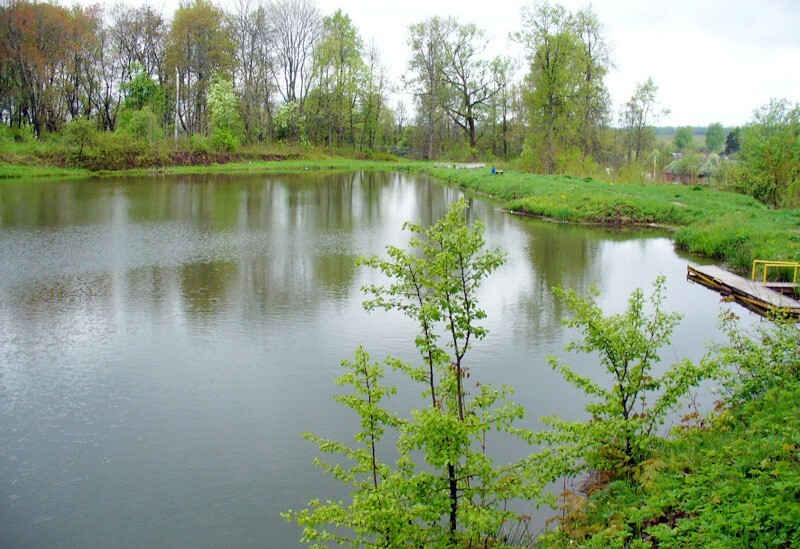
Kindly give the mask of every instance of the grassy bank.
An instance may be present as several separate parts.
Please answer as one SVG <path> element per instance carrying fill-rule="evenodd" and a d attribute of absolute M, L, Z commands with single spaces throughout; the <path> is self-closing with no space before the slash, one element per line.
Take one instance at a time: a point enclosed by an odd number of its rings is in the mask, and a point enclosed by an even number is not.
<path fill-rule="evenodd" d="M 609 482 L 600 474 L 579 493 L 566 493 L 557 527 L 540 540 L 543 547 L 800 547 L 800 433 L 795 427 L 800 419 L 800 333 L 794 324 L 764 324 L 759 326 L 755 335 L 734 331 L 729 343 L 710 356 L 721 368 L 716 378 L 723 404 L 712 416 L 703 418 L 695 413 L 686 414 L 682 427 L 671 430 L 670 438 L 657 440 L 651 448 L 649 459 L 641 463 L 632 475 Z"/>
<path fill-rule="evenodd" d="M 309 170 L 351 171 L 360 170 L 388 170 L 397 169 L 401 164 L 396 161 L 381 161 L 328 155 L 313 151 L 301 154 L 280 152 L 269 154 L 247 154 L 202 156 L 198 157 L 188 156 L 185 162 L 148 167 L 140 167 L 125 169 L 107 169 L 93 170 L 77 167 L 65 167 L 64 163 L 48 164 L 46 160 L 37 162 L 34 157 L 26 156 L 24 162 L 14 162 L 0 156 L 0 179 L 17 178 L 60 177 L 58 178 L 161 175 L 224 173 L 228 174 L 247 173 L 294 173 Z M 417 166 L 417 163 L 409 163 L 406 169 L 410 166 Z"/>
<path fill-rule="evenodd" d="M 638 478 L 617 481 L 590 495 L 568 494 L 564 515 L 557 531 L 544 536 L 541 545 L 545 547 L 563 547 L 571 545 L 585 547 L 797 547 L 800 542 L 800 454 L 800 438 L 793 427 L 800 419 L 800 388 L 796 383 L 784 389 L 775 388 L 762 397 L 726 411 L 715 420 L 712 428 L 692 429 L 674 439 L 663 440 L 651 459 L 643 465 Z"/>
<path fill-rule="evenodd" d="M 800 260 L 800 210 L 773 210 L 748 196 L 715 190 L 705 186 L 690 186 L 670 184 L 624 184 L 572 178 L 568 176 L 546 176 L 506 171 L 502 176 L 492 176 L 489 170 L 461 170 L 424 167 L 423 171 L 452 185 L 493 197 L 505 203 L 510 210 L 564 222 L 622 225 L 656 225 L 675 228 L 675 241 L 680 248 L 726 262 L 734 269 L 745 270 L 751 266 L 753 259 Z"/>

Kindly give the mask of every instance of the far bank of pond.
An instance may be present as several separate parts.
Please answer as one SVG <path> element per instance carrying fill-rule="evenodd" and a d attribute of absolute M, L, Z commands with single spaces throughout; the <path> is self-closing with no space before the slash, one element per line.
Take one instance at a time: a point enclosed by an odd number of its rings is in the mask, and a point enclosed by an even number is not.
<path fill-rule="evenodd" d="M 726 263 L 734 270 L 748 271 L 754 259 L 766 259 L 795 261 L 800 260 L 800 210 L 774 210 L 748 196 L 716 190 L 705 185 L 659 184 L 629 184 L 598 181 L 590 178 L 578 179 L 567 176 L 547 176 L 507 171 L 502 175 L 492 175 L 489 169 L 472 170 L 425 167 L 424 171 L 451 184 L 503 201 L 509 210 L 567 223 L 585 223 L 618 226 L 635 225 L 668 227 L 674 229 L 674 241 L 682 249 Z"/>
<path fill-rule="evenodd" d="M 162 177 L 167 175 L 236 174 L 375 171 L 424 173 L 450 185 L 488 196 L 503 203 L 507 210 L 560 222 L 620 226 L 659 226 L 674 230 L 673 237 L 679 248 L 726 264 L 731 269 L 746 273 L 755 259 L 800 261 L 800 210 L 774 210 L 747 196 L 719 191 L 704 185 L 691 186 L 671 183 L 631 184 L 598 181 L 590 178 L 579 179 L 568 176 L 547 176 L 507 170 L 501 175 L 492 175 L 490 168 L 467 169 L 437 168 L 434 163 L 405 161 L 391 162 L 317 157 L 270 161 L 258 160 L 118 172 L 89 172 L 85 170 L 24 166 L 0 165 L 0 177 L 12 178 L 47 176 L 72 177 L 105 177 L 121 175 Z"/>

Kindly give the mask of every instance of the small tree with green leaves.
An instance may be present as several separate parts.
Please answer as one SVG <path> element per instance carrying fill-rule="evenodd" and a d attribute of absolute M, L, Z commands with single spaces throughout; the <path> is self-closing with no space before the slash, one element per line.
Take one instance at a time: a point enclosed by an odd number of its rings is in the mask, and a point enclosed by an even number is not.
<path fill-rule="evenodd" d="M 730 311 L 725 311 L 720 316 L 720 327 L 727 336 L 727 341 L 714 347 L 711 359 L 718 367 L 723 395 L 727 404 L 732 405 L 760 398 L 772 388 L 794 385 L 800 382 L 800 325 L 791 319 L 778 316 L 761 323 L 754 328 L 754 333 L 750 333 L 742 327 L 739 316 Z"/>
<path fill-rule="evenodd" d="M 80 118 L 72 121 L 65 126 L 65 140 L 69 145 L 73 145 L 78 148 L 74 153 L 75 158 L 79 162 L 83 160 L 83 154 L 85 148 L 92 145 L 97 135 L 96 124 L 88 119 Z"/>
<path fill-rule="evenodd" d="M 771 206 L 793 208 L 800 205 L 800 104 L 794 104 L 786 99 L 774 99 L 754 111 L 754 120 L 743 129 L 741 148 L 739 155 L 740 162 L 748 169 L 751 183 L 749 193 L 755 198 Z"/>
<path fill-rule="evenodd" d="M 507 401 L 508 389 L 497 390 L 485 384 L 469 382 L 466 356 L 472 345 L 488 334 L 480 324 L 486 313 L 477 304 L 477 292 L 483 280 L 504 261 L 500 250 L 485 250 L 482 225 L 467 226 L 465 215 L 466 204 L 462 199 L 440 220 L 426 229 L 416 222 L 403 225 L 414 234 L 407 249 L 387 247 L 388 256 L 359 260 L 388 276 L 391 283 L 364 288 L 373 297 L 365 303 L 367 309 L 399 310 L 418 325 L 416 344 L 421 360 L 417 365 L 390 358 L 385 363 L 421 385 L 427 404 L 405 415 L 389 413 L 381 403 L 397 389 L 382 387 L 383 367 L 369 362 L 369 356 L 360 347 L 353 362 L 344 361 L 346 372 L 337 382 L 351 387 L 354 393 L 336 398 L 359 415 L 361 428 L 355 435 L 356 447 L 306 434 L 323 452 L 345 458 L 346 464 L 318 462 L 329 473 L 352 488 L 350 503 L 313 500 L 307 510 L 285 514 L 304 527 L 303 541 L 315 543 L 333 542 L 359 547 L 439 547 L 514 546 L 514 541 L 507 539 L 505 524 L 519 524 L 523 517 L 508 509 L 508 501 L 519 498 L 534 500 L 542 493 L 533 460 L 527 456 L 509 465 L 496 466 L 486 444 L 486 433 L 493 430 L 531 443 L 533 434 L 514 425 L 524 415 L 522 407 Z M 394 449 L 379 447 L 388 429 L 396 433 Z M 378 456 L 397 455 L 395 463 L 382 462 Z"/>
<path fill-rule="evenodd" d="M 212 78 L 208 93 L 208 107 L 210 118 L 211 142 L 215 149 L 226 151 L 232 151 L 238 148 L 240 143 L 240 138 L 243 133 L 243 125 L 238 108 L 238 101 L 233 83 L 229 80 L 215 74 Z"/>
<path fill-rule="evenodd" d="M 592 290 L 588 296 L 582 296 L 573 290 L 556 289 L 557 295 L 563 299 L 575 315 L 564 323 L 569 327 L 579 329 L 583 337 L 568 345 L 566 349 L 595 354 L 601 367 L 610 377 L 610 386 L 579 374 L 553 356 L 548 358 L 551 366 L 562 374 L 566 380 L 594 399 L 585 407 L 591 419 L 587 422 L 569 422 L 555 417 L 545 418 L 553 430 L 542 438 L 561 445 L 553 451 L 555 463 L 564 463 L 566 469 L 558 472 L 570 474 L 585 469 L 611 472 L 618 475 L 628 474 L 647 458 L 658 427 L 663 424 L 666 416 L 692 388 L 710 372 L 686 360 L 674 364 L 660 376 L 654 375 L 653 370 L 660 363 L 659 349 L 670 343 L 671 334 L 679 322 L 681 315 L 663 311 L 665 278 L 657 277 L 648 300 L 641 289 L 634 290 L 624 313 L 606 316 L 596 302 L 597 290 Z"/>
<path fill-rule="evenodd" d="M 306 116 L 301 111 L 298 102 L 289 102 L 278 108 L 274 119 L 275 133 L 279 141 L 290 144 L 296 144 L 305 147 L 309 146 Z"/>

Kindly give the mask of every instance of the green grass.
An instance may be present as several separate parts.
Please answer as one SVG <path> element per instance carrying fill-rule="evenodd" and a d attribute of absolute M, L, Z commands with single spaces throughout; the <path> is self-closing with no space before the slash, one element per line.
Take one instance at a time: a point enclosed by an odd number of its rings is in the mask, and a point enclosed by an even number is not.
<path fill-rule="evenodd" d="M 545 176 L 506 171 L 503 176 L 492 176 L 488 170 L 459 170 L 427 167 L 422 170 L 461 188 L 488 195 L 505 203 L 509 210 L 565 222 L 619 225 L 656 225 L 675 229 L 675 241 L 680 248 L 728 263 L 730 267 L 743 271 L 749 268 L 754 259 L 766 259 L 800 261 L 800 210 L 773 210 L 748 196 L 720 191 L 704 186 L 690 186 L 670 184 L 632 184 L 603 182 L 592 179 L 577 179 L 566 176 Z"/>
<path fill-rule="evenodd" d="M 673 440 L 663 441 L 651 460 L 644 463 L 637 479 L 616 481 L 585 499 L 574 499 L 561 529 L 545 535 L 540 541 L 543 547 L 579 546 L 584 547 L 800 547 L 800 432 L 793 427 L 800 421 L 800 386 L 796 381 L 790 387 L 772 389 L 762 397 L 722 413 L 711 428 L 690 430 Z"/>
<path fill-rule="evenodd" d="M 409 169 L 417 164 L 367 160 L 356 160 L 348 158 L 317 155 L 310 155 L 303 157 L 284 160 L 265 160 L 257 159 L 205 165 L 169 166 L 154 168 L 139 168 L 123 170 L 104 170 L 92 171 L 80 168 L 63 168 L 52 166 L 14 164 L 0 161 L 0 178 L 77 177 L 140 176 L 144 175 L 197 174 L 220 173 L 230 174 L 247 173 L 297 173 L 310 170 L 343 171 L 370 170 L 386 170 Z"/>

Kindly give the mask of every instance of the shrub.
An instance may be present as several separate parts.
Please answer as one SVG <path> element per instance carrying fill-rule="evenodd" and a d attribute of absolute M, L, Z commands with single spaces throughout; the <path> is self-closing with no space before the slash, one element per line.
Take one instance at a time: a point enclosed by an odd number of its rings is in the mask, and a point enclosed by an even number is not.
<path fill-rule="evenodd" d="M 128 133 L 121 132 L 119 133 L 106 133 L 98 134 L 93 146 L 86 149 L 82 158 L 77 160 L 77 165 L 93 171 L 108 170 L 116 170 L 160 166 L 166 162 L 165 156 L 159 151 L 155 150 L 145 142 L 134 138 Z"/>
<path fill-rule="evenodd" d="M 610 386 L 579 374 L 555 357 L 548 358 L 552 367 L 563 375 L 566 380 L 594 399 L 585 408 L 592 420 L 586 422 L 569 422 L 556 417 L 545 418 L 554 431 L 543 435 L 543 439 L 554 444 L 555 468 L 564 463 L 564 473 L 574 473 L 581 470 L 608 471 L 613 478 L 631 475 L 637 466 L 648 459 L 658 427 L 683 396 L 712 370 L 696 366 L 687 360 L 674 364 L 661 376 L 654 375 L 654 367 L 660 362 L 659 349 L 670 342 L 671 335 L 680 320 L 680 315 L 663 311 L 665 278 L 660 277 L 654 282 L 652 295 L 646 300 L 641 289 L 635 290 L 629 299 L 627 309 L 621 314 L 606 316 L 595 301 L 598 293 L 595 289 L 587 296 L 582 296 L 573 290 L 556 289 L 556 294 L 563 299 L 575 316 L 563 322 L 569 327 L 579 329 L 583 337 L 568 345 L 566 349 L 596 354 L 601 368 L 610 378 Z"/>
<path fill-rule="evenodd" d="M 163 140 L 164 134 L 157 115 L 153 112 L 149 105 L 137 110 L 123 109 L 119 116 L 118 131 L 129 133 L 133 138 L 141 140 L 150 144 L 155 144 Z"/>
<path fill-rule="evenodd" d="M 69 145 L 77 147 L 77 151 L 74 152 L 79 162 L 83 158 L 84 147 L 85 148 L 93 143 L 96 137 L 96 131 L 94 123 L 87 119 L 75 119 L 66 126 L 64 134 L 65 142 Z"/>
<path fill-rule="evenodd" d="M 226 129 L 215 129 L 210 136 L 210 143 L 212 148 L 217 151 L 226 152 L 231 152 L 235 150 L 240 146 L 239 141 L 232 132 Z"/>

